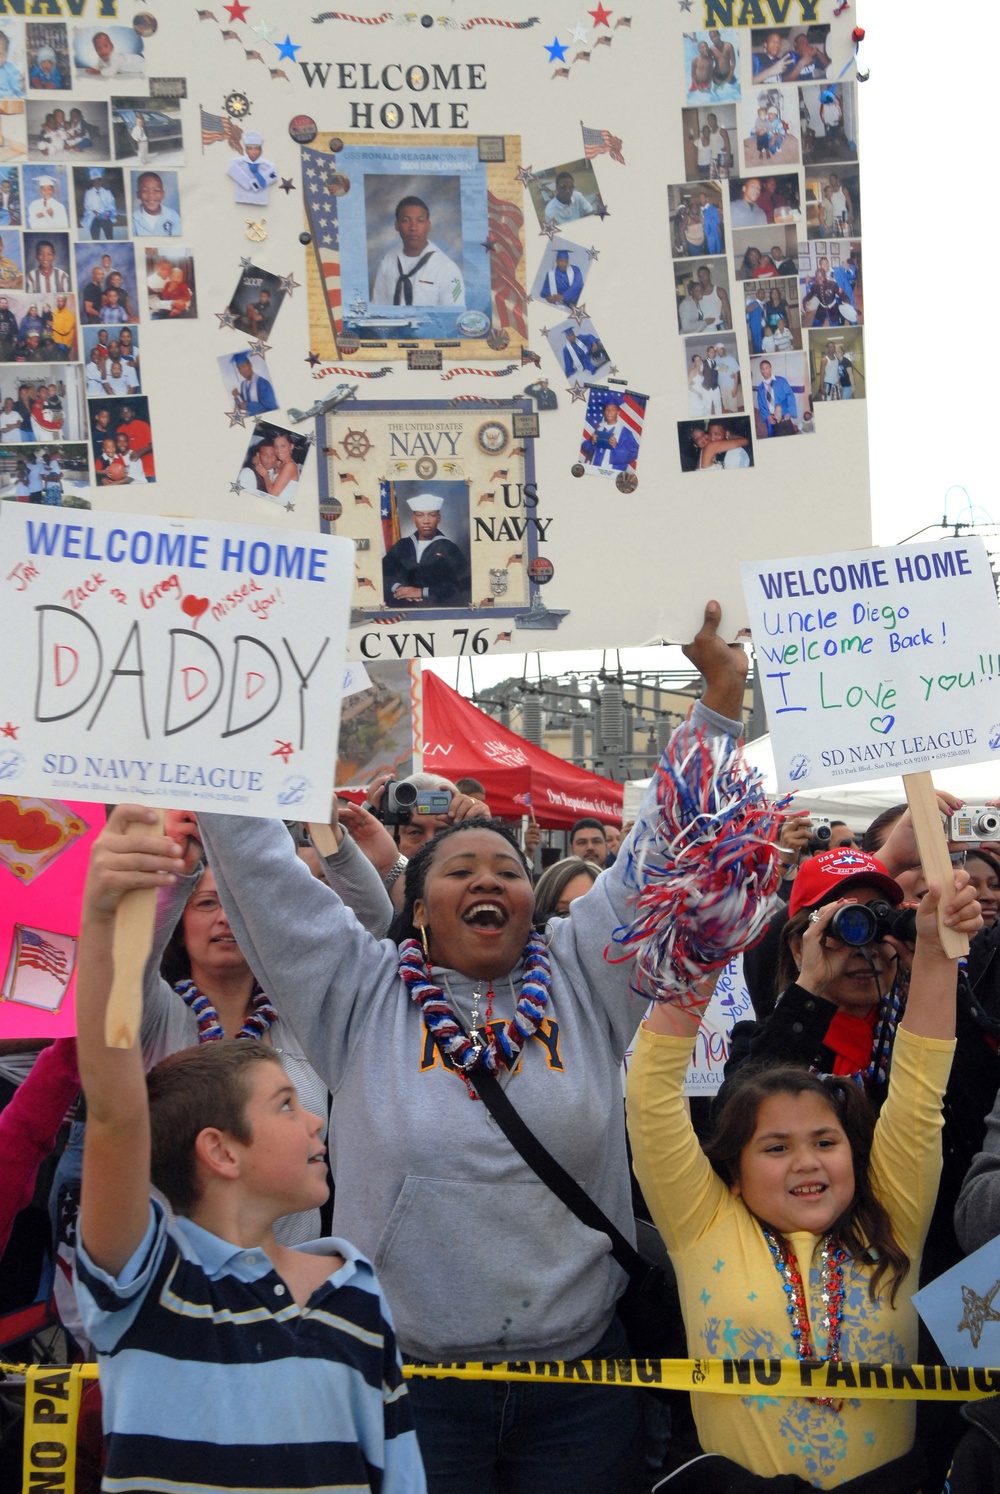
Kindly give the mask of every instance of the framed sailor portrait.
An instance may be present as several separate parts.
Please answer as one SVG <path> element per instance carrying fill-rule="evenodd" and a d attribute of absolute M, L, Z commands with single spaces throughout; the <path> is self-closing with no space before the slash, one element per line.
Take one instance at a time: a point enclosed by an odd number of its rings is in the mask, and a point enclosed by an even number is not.
<path fill-rule="evenodd" d="M 456 624 L 483 616 L 524 616 L 541 607 L 529 569 L 546 538 L 550 520 L 541 507 L 534 478 L 534 440 L 514 435 L 513 418 L 531 413 L 531 400 L 519 397 L 470 406 L 442 401 L 354 401 L 318 417 L 315 446 L 320 453 L 320 514 L 322 530 L 352 538 L 356 547 L 354 624 L 390 617 L 420 626 L 422 620 L 449 619 Z M 559 616 L 549 613 L 546 626 L 556 627 Z"/>
<path fill-rule="evenodd" d="M 519 138 L 504 136 L 503 160 L 485 160 L 473 136 L 406 137 L 375 135 L 338 137 L 336 153 L 316 142 L 301 148 L 314 255 L 308 282 L 311 343 L 320 356 L 404 358 L 407 350 L 454 346 L 477 358 L 502 358 L 512 337 L 527 337 L 523 229 L 523 188 L 519 176 Z"/>

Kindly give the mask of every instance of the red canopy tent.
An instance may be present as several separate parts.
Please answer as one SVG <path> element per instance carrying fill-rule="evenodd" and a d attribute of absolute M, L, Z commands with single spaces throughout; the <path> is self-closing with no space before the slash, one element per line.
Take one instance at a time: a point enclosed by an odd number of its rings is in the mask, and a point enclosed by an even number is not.
<path fill-rule="evenodd" d="M 472 705 L 436 675 L 424 669 L 422 676 L 423 698 L 424 770 L 455 780 L 465 776 L 477 778 L 484 786 L 492 813 L 507 819 L 532 813 L 539 824 L 547 828 L 568 828 L 580 817 L 591 816 L 608 823 L 621 823 L 623 802 L 622 785 L 577 767 L 520 737 Z"/>

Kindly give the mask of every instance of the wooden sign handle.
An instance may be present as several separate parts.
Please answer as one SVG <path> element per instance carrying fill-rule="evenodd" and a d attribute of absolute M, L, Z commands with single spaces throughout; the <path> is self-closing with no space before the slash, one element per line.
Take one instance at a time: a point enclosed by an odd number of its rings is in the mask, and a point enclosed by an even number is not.
<path fill-rule="evenodd" d="M 113 981 L 105 1017 L 105 1044 L 113 1048 L 131 1048 L 137 1044 L 141 1024 L 143 971 L 151 948 L 155 923 L 156 888 L 126 892 L 116 912 L 113 942 Z M 140 835 L 164 833 L 164 810 L 156 810 L 157 821 L 155 825 L 133 822 L 126 833 Z"/>
<path fill-rule="evenodd" d="M 339 850 L 335 832 L 329 824 L 318 822 L 308 822 L 308 828 L 310 839 L 314 848 L 319 855 L 325 858 L 332 857 Z"/>
<path fill-rule="evenodd" d="M 935 792 L 931 772 L 924 771 L 902 775 L 924 876 L 927 882 L 938 884 L 942 889 L 938 915 L 938 929 L 942 947 L 948 958 L 958 958 L 969 955 L 969 936 L 946 926 L 943 921 L 943 908 L 954 892 L 955 878 Z"/>

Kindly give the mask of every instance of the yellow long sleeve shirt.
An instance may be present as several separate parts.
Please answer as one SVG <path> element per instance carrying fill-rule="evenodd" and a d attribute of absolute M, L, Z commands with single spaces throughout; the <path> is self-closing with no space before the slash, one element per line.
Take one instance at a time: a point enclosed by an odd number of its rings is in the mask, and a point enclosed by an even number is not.
<path fill-rule="evenodd" d="M 627 1092 L 628 1121 L 636 1175 L 674 1264 L 691 1357 L 797 1358 L 782 1280 L 758 1222 L 718 1177 L 702 1151 L 683 1104 L 683 1083 L 691 1051 L 691 1039 L 656 1035 L 642 1029 L 629 1069 Z M 841 1355 L 846 1361 L 913 1363 L 917 1355 L 917 1317 L 910 1298 L 918 1283 L 919 1259 L 936 1197 L 941 1165 L 941 1103 L 951 1065 L 955 1042 L 919 1038 L 900 1028 L 895 1039 L 888 1096 L 877 1123 L 871 1161 L 875 1189 L 912 1264 L 891 1308 L 884 1294 L 873 1304 L 868 1295 L 869 1270 L 863 1262 L 845 1262 Z M 819 1488 L 830 1488 L 903 1455 L 914 1443 L 914 1403 L 846 1400 L 840 1413 L 802 1398 L 755 1395 L 742 1398 L 696 1393 L 691 1397 L 702 1449 L 729 1457 L 760 1476 L 796 1474 Z M 823 1352 L 820 1239 L 807 1233 L 787 1236 L 802 1271 L 815 1345 Z"/>

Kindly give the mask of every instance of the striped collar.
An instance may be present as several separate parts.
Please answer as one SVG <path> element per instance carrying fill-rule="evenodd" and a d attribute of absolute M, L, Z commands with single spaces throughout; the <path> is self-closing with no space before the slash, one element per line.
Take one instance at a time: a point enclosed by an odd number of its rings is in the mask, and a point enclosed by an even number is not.
<path fill-rule="evenodd" d="M 259 1247 L 241 1247 L 210 1232 L 186 1217 L 176 1217 L 173 1222 L 175 1235 L 186 1259 L 196 1261 L 210 1279 L 215 1280 L 230 1276 L 244 1282 L 253 1282 L 261 1279 L 276 1269 L 264 1250 Z M 332 1256 L 338 1254 L 344 1258 L 344 1264 L 330 1276 L 327 1284 L 337 1287 L 345 1285 L 361 1270 L 373 1275 L 373 1268 L 365 1256 L 349 1242 L 338 1237 L 329 1236 L 291 1247 L 307 1254 Z"/>

